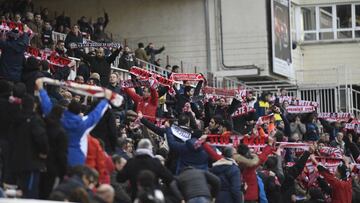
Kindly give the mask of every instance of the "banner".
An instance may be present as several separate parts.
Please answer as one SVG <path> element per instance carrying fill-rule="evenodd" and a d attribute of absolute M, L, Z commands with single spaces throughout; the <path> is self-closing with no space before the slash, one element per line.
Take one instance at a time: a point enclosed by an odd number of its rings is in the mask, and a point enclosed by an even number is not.
<path fill-rule="evenodd" d="M 70 48 L 90 48 L 88 47 L 98 48 L 102 47 L 107 48 L 117 48 L 117 49 L 122 47 L 123 46 L 119 43 L 113 43 L 115 42 L 108 43 L 92 42 L 88 42 L 84 43 L 71 43 L 69 44 Z"/>
<path fill-rule="evenodd" d="M 68 81 L 62 81 L 56 80 L 49 78 L 43 78 L 43 82 L 48 84 L 53 85 L 59 86 L 77 94 L 79 94 L 85 96 L 100 97 L 105 97 L 105 88 L 97 86 L 93 86 L 84 84 L 79 84 L 74 82 Z M 110 101 L 114 106 L 119 107 L 123 102 L 124 98 L 120 95 L 116 93 L 113 92 L 112 97 Z"/>
<path fill-rule="evenodd" d="M 299 100 L 292 100 L 294 101 L 290 104 L 297 106 L 309 106 L 318 107 L 319 105 L 319 103 L 313 101 Z"/>
<path fill-rule="evenodd" d="M 328 113 L 322 112 L 324 113 L 318 113 L 317 117 L 320 118 L 327 120 L 334 121 L 344 121 L 346 122 L 354 116 L 350 113 Z"/>
<path fill-rule="evenodd" d="M 291 77 L 293 73 L 291 52 L 292 46 L 291 40 L 290 25 L 290 0 L 271 0 L 271 11 L 272 43 L 272 64 L 273 66 L 272 71 L 277 74 L 287 77 Z"/>
<path fill-rule="evenodd" d="M 236 95 L 236 90 L 234 89 L 229 89 L 231 90 L 227 89 L 220 88 L 208 87 L 204 87 L 202 90 L 204 94 L 208 94 L 212 95 L 228 97 L 235 97 Z"/>
<path fill-rule="evenodd" d="M 247 113 L 255 112 L 255 109 L 254 108 L 249 106 L 246 104 L 242 104 L 242 106 L 241 106 L 233 113 L 231 115 L 232 118 L 240 117 L 241 116 L 249 114 Z"/>
<path fill-rule="evenodd" d="M 288 113 L 294 113 L 292 114 L 303 113 L 310 113 L 315 111 L 316 110 L 314 106 L 288 106 L 286 109 Z"/>
<path fill-rule="evenodd" d="M 201 81 L 205 80 L 204 76 L 200 74 L 194 73 L 172 73 L 170 77 L 171 80 L 178 81 L 185 81 L 183 80 L 190 81 Z"/>
<path fill-rule="evenodd" d="M 281 104 L 285 101 L 286 101 L 290 104 L 288 105 L 297 106 L 311 106 L 318 107 L 320 103 L 313 101 L 300 100 L 299 98 L 291 96 L 281 96 L 277 97 L 273 96 L 271 99 L 271 101 L 276 101 L 274 100 L 278 99 L 280 104 Z"/>
<path fill-rule="evenodd" d="M 130 80 L 126 80 L 120 81 L 119 86 L 122 88 L 131 88 L 144 86 L 146 87 L 150 87 L 150 83 L 149 80 L 138 80 L 128 79 Z"/>

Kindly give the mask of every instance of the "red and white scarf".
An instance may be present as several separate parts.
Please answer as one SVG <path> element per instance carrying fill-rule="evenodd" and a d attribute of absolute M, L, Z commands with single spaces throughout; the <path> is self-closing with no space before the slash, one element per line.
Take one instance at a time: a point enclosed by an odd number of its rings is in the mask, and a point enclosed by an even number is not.
<path fill-rule="evenodd" d="M 288 106 L 286 109 L 288 113 L 307 113 L 314 112 L 316 110 L 314 106 Z"/>
<path fill-rule="evenodd" d="M 170 77 L 171 80 L 178 81 L 185 81 L 183 80 L 190 81 L 201 81 L 205 80 L 204 76 L 200 74 L 194 73 L 172 73 Z"/>
<path fill-rule="evenodd" d="M 44 77 L 43 82 L 52 85 L 59 86 L 77 94 L 79 94 L 85 96 L 99 97 L 100 98 L 105 97 L 105 88 L 97 86 L 88 85 L 84 84 L 80 84 L 70 81 L 62 81 L 56 80 L 49 78 L 45 78 Z M 114 92 L 113 91 L 110 101 L 114 106 L 119 107 L 123 102 L 124 98 L 120 95 Z"/>

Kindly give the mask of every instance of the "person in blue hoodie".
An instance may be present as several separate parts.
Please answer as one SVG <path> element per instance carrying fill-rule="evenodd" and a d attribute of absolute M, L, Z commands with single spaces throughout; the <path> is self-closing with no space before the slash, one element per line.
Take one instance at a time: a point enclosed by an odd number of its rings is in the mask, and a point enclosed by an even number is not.
<path fill-rule="evenodd" d="M 172 126 L 166 129 L 166 136 L 170 150 L 171 151 L 176 153 L 180 156 L 177 161 L 176 174 L 179 174 L 182 170 L 182 169 L 186 167 L 191 166 L 198 169 L 204 170 L 208 170 L 208 155 L 201 146 L 196 148 L 195 144 L 198 138 L 200 138 L 202 134 L 201 131 L 196 130 L 191 133 L 176 125 L 172 125 Z M 186 125 L 186 126 L 190 126 L 190 119 Z M 183 142 L 176 141 L 177 138 L 183 141 Z"/>
<path fill-rule="evenodd" d="M 81 110 L 81 104 L 73 100 L 68 106 L 67 110 L 65 110 L 61 119 L 61 123 L 67 134 L 68 138 L 68 165 L 71 167 L 77 165 L 81 165 L 85 164 L 86 157 L 87 151 L 87 136 L 100 120 L 109 106 L 108 101 L 110 100 L 112 93 L 111 91 L 106 89 L 105 92 L 105 99 L 101 100 L 95 108 L 88 115 L 84 116 L 80 116 Z M 43 78 L 36 79 L 36 86 L 39 93 L 39 97 L 43 114 L 46 116 L 50 113 L 53 106 L 48 95 L 46 90 L 43 87 Z"/>
<path fill-rule="evenodd" d="M 21 75 L 23 67 L 24 59 L 25 59 L 24 54 L 26 48 L 29 43 L 29 37 L 27 33 L 28 29 L 27 26 L 24 26 L 24 34 L 20 35 L 19 31 L 14 29 L 6 34 L 7 35 L 5 40 L 0 40 L 0 48 L 2 51 L 0 61 L 0 77 L 4 78 L 11 81 L 18 82 L 21 80 Z"/>
<path fill-rule="evenodd" d="M 243 194 L 241 188 L 242 180 L 241 182 L 240 170 L 236 163 L 232 158 L 234 153 L 236 153 L 235 149 L 231 147 L 226 147 L 223 151 L 223 158 L 213 163 L 213 167 L 210 171 L 220 178 L 221 182 L 221 187 L 220 191 L 217 195 L 216 199 L 216 203 L 220 203 L 224 202 L 229 203 L 243 203 Z"/>

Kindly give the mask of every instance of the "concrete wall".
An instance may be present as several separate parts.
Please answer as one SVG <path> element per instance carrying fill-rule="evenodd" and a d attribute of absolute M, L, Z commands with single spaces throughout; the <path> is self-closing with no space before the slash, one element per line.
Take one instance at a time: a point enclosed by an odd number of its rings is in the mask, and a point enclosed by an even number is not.
<path fill-rule="evenodd" d="M 103 16 L 103 8 L 107 11 L 110 17 L 110 22 L 106 31 L 113 33 L 114 39 L 126 39 L 131 47 L 136 48 L 138 42 L 145 42 L 143 43 L 153 42 L 158 46 L 166 45 L 166 50 L 159 57 L 165 59 L 165 55 L 170 55 L 170 63 L 180 65 L 180 59 L 186 62 L 184 66 L 188 67 L 199 66 L 198 72 L 206 72 L 206 66 L 205 25 L 204 12 L 204 0 L 198 0 L 123 0 L 64 0 L 60 1 L 48 0 L 37 0 L 35 4 L 47 7 L 52 11 L 60 11 L 65 10 L 66 15 L 70 16 L 74 22 L 82 16 L 92 16 L 94 21 L 99 16 Z"/>
<path fill-rule="evenodd" d="M 268 70 L 268 47 L 267 30 L 266 1 L 240 0 L 221 0 L 221 5 L 223 40 L 224 65 L 233 67 L 240 66 L 254 65 Z"/>

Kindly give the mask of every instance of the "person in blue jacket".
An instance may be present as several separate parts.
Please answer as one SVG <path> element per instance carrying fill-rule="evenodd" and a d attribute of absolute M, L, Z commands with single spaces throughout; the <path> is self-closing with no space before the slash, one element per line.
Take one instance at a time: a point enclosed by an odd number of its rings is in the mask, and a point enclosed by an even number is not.
<path fill-rule="evenodd" d="M 198 169 L 204 170 L 208 170 L 208 154 L 204 150 L 201 145 L 200 147 L 195 147 L 195 143 L 202 135 L 201 131 L 193 131 L 193 133 L 190 133 L 177 126 L 173 125 L 166 129 L 166 136 L 170 150 L 180 155 L 177 161 L 176 174 L 179 174 L 182 170 L 182 169 L 186 167 L 191 166 Z M 189 118 L 186 126 L 190 126 L 190 121 Z M 184 141 L 185 142 L 180 142 L 176 140 L 176 138 Z"/>
<path fill-rule="evenodd" d="M 213 167 L 210 171 L 220 178 L 221 182 L 221 187 L 220 191 L 217 195 L 216 199 L 216 203 L 220 203 L 224 202 L 229 203 L 243 203 L 243 194 L 241 188 L 242 180 L 241 182 L 240 170 L 236 163 L 232 158 L 233 154 L 237 151 L 231 147 L 226 147 L 223 151 L 223 158 L 213 163 Z"/>
<path fill-rule="evenodd" d="M 0 41 L 1 56 L 0 61 L 0 77 L 4 78 L 11 81 L 18 82 L 21 80 L 21 75 L 23 67 L 24 59 L 25 59 L 24 54 L 26 48 L 29 43 L 29 37 L 27 33 L 28 29 L 27 26 L 24 26 L 24 34 L 20 35 L 18 30 L 13 30 L 6 33 L 6 38 L 2 38 Z"/>
<path fill-rule="evenodd" d="M 80 114 L 81 112 L 81 104 L 73 100 L 69 105 L 66 111 L 65 110 L 61 119 L 61 123 L 67 134 L 68 138 L 68 163 L 69 167 L 86 164 L 85 163 L 87 152 L 87 136 L 100 120 L 109 106 L 108 101 L 110 100 L 112 93 L 111 91 L 106 89 L 105 92 L 105 99 L 101 100 L 98 104 L 93 111 L 92 111 L 87 115 L 82 117 Z M 42 78 L 36 79 L 36 85 L 39 92 L 39 97 L 42 111 L 45 116 L 49 114 L 53 106 L 48 95 L 46 90 L 44 90 L 43 86 L 43 82 Z"/>

